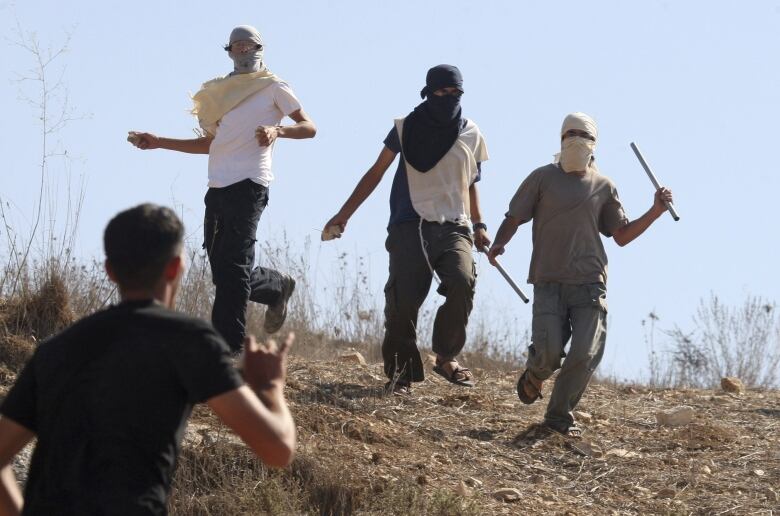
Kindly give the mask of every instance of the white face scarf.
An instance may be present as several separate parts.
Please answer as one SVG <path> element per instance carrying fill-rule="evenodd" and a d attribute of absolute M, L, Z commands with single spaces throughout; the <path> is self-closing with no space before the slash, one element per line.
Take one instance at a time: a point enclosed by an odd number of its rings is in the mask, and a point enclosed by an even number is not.
<path fill-rule="evenodd" d="M 560 164 L 565 173 L 586 171 L 591 162 L 595 148 L 595 142 L 586 138 L 577 136 L 566 137 L 562 142 L 562 147 L 560 155 Z"/>
<path fill-rule="evenodd" d="M 567 173 L 588 171 L 586 170 L 598 171 L 593 158 L 596 142 L 583 137 L 573 136 L 562 139 L 561 152 L 555 155 L 555 163 L 560 163 L 563 171 Z M 575 112 L 566 116 L 561 129 L 561 137 L 570 130 L 577 130 L 586 132 L 595 138 L 598 138 L 598 130 L 595 121 L 585 113 Z"/>

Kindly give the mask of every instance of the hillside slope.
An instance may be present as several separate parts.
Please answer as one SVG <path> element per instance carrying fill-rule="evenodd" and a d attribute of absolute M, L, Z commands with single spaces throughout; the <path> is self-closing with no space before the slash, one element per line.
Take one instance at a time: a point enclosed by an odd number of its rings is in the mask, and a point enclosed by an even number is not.
<path fill-rule="evenodd" d="M 292 358 L 287 392 L 299 430 L 299 458 L 289 472 L 271 473 L 259 467 L 236 466 L 243 480 L 230 479 L 228 474 L 208 490 L 190 489 L 198 480 L 194 465 L 206 470 L 217 466 L 204 462 L 204 453 L 223 465 L 233 452 L 252 462 L 238 446 L 230 445 L 234 452 L 219 451 L 219 443 L 233 442 L 204 408 L 197 411 L 189 435 L 189 445 L 177 482 L 179 499 L 174 503 L 173 512 L 215 514 L 220 511 L 285 513 L 490 514 L 775 514 L 780 510 L 780 393 L 772 391 L 729 394 L 722 391 L 662 390 L 600 384 L 591 385 L 578 408 L 585 433 L 580 441 L 535 430 L 534 424 L 541 421 L 546 399 L 527 408 L 513 394 L 518 371 L 506 373 L 475 370 L 479 382 L 473 390 L 451 385 L 432 374 L 407 397 L 383 396 L 381 367 L 338 360 L 327 362 Z M 684 405 L 694 408 L 694 421 L 682 427 L 658 426 L 654 413 Z M 516 488 L 522 495 L 499 500 L 495 493 L 501 488 Z M 215 490 L 231 491 L 219 497 Z"/>

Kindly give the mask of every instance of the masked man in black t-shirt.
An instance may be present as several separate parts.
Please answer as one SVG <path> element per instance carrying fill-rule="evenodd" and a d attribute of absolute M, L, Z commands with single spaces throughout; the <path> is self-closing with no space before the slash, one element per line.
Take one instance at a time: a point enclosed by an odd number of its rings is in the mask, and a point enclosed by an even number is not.
<path fill-rule="evenodd" d="M 461 366 L 457 358 L 465 345 L 468 320 L 473 304 L 477 276 L 471 248 L 481 249 L 490 244 L 487 227 L 482 221 L 477 185 L 481 175 L 481 163 L 488 159 L 486 143 L 476 123 L 462 116 L 463 79 L 459 69 L 451 65 L 438 65 L 428 70 L 425 86 L 419 94 L 425 99 L 407 116 L 395 120 L 376 162 L 362 177 L 342 208 L 325 225 L 324 234 L 340 235 L 355 212 L 374 190 L 399 152 L 401 156 L 394 178 L 390 198 L 390 216 L 386 246 L 389 256 L 389 277 L 385 287 L 385 333 L 382 349 L 388 391 L 400 395 L 410 395 L 412 382 L 424 381 L 423 361 L 417 346 L 417 319 L 434 277 L 440 282 L 437 292 L 445 297 L 444 303 L 438 308 L 432 332 L 432 349 L 436 356 L 433 371 L 454 384 L 471 387 L 475 383 L 470 369 Z"/>
<path fill-rule="evenodd" d="M 282 345 L 258 345 L 251 336 L 245 340 L 244 379 L 232 365 L 229 347 L 208 323 L 173 312 L 174 301 L 184 268 L 181 222 L 170 209 L 147 204 L 119 213 L 106 227 L 104 238 L 107 274 L 118 286 L 121 303 L 85 318 L 39 345 L 0 407 L 0 514 L 16 514 L 24 504 L 24 514 L 165 514 L 174 469 L 186 425 L 194 403 L 205 402 L 269 466 L 285 466 L 291 461 L 295 447 L 295 427 L 283 395 L 287 351 L 293 339 L 291 334 Z M 37 437 L 23 499 L 8 463 L 32 438 Z"/>

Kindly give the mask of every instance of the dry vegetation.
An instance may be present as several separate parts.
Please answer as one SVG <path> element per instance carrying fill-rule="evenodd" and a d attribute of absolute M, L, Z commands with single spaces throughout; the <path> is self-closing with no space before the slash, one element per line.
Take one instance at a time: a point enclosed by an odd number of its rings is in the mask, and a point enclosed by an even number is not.
<path fill-rule="evenodd" d="M 780 507 L 780 394 L 773 391 L 750 391 L 741 395 L 702 390 L 672 390 L 593 384 L 582 402 L 580 422 L 587 430 L 581 441 L 543 433 L 533 427 L 542 418 L 543 406 L 522 407 L 512 392 L 518 371 L 501 372 L 478 369 L 479 384 L 473 391 L 455 387 L 435 377 L 428 379 L 408 398 L 382 396 L 380 365 L 363 366 L 339 360 L 314 362 L 297 357 L 290 366 L 288 393 L 299 429 L 299 457 L 291 469 L 273 474 L 261 469 L 203 409 L 196 414 L 190 434 L 191 443 L 181 462 L 173 511 L 182 514 L 270 513 L 371 514 L 768 514 Z M 679 428 L 660 427 L 655 423 L 654 412 L 681 405 L 692 406 L 696 413 L 693 423 Z M 524 494 L 515 502 L 498 501 L 492 494 L 501 487 L 515 487 Z"/>
<path fill-rule="evenodd" d="M 471 345 L 465 361 L 476 370 L 479 386 L 470 390 L 449 385 L 433 374 L 407 398 L 383 395 L 378 350 L 381 320 L 365 295 L 359 270 L 350 278 L 346 259 L 335 286 L 320 286 L 344 296 L 339 302 L 321 306 L 313 296 L 305 261 L 299 261 L 295 273 L 303 278 L 290 317 L 290 326 L 298 332 L 296 354 L 291 360 L 287 393 L 299 428 L 299 456 L 287 470 L 268 471 L 201 406 L 196 410 L 187 435 L 174 486 L 170 512 L 183 515 L 288 514 L 774 514 L 780 509 L 780 392 L 755 388 L 739 395 L 716 389 L 674 389 L 596 383 L 588 390 L 580 406 L 579 422 L 587 431 L 580 441 L 542 433 L 534 425 L 542 419 L 543 403 L 526 408 L 515 398 L 514 385 L 519 372 L 516 351 Z M 12 298 L 6 295 L 0 305 L 0 382 L 5 392 L 38 340 L 111 299 L 112 291 L 96 267 L 71 267 L 60 274 L 44 267 L 25 274 Z M 193 314 L 207 316 L 213 294 L 204 264 L 196 256 L 182 289 L 180 307 Z M 682 428 L 657 426 L 654 413 L 686 404 L 695 410 L 694 421 Z M 522 495 L 515 501 L 502 501 L 493 494 L 503 487 L 517 488 Z M 360 351 L 370 362 L 365 366 L 341 356 Z M 249 321 L 257 328 L 263 314 L 254 308 Z M 472 342 L 490 342 L 495 336 L 477 335 Z M 24 479 L 25 455 L 16 466 Z M 283 250 L 274 259 L 285 259 Z"/>

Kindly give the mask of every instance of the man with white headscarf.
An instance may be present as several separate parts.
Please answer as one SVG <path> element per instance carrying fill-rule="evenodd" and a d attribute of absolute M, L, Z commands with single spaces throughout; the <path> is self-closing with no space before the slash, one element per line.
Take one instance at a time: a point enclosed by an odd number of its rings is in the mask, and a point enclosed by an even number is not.
<path fill-rule="evenodd" d="M 277 138 L 301 139 L 315 137 L 316 128 L 289 86 L 266 68 L 263 58 L 263 43 L 259 33 L 254 27 L 245 25 L 234 28 L 225 48 L 234 65 L 233 71 L 227 75 L 204 83 L 201 90 L 193 96 L 194 107 L 192 113 L 197 116 L 203 135 L 193 139 L 176 139 L 159 137 L 149 133 L 130 132 L 128 140 L 142 150 L 159 148 L 197 154 L 208 154 L 208 191 L 205 197 L 204 246 L 208 254 L 216 290 L 211 320 L 233 351 L 240 351 L 246 331 L 246 308 L 249 300 L 267 305 L 264 328 L 268 334 L 278 331 L 286 318 L 287 304 L 296 283 L 290 276 L 268 268 L 258 267 L 253 270 L 255 237 L 260 216 L 269 201 L 269 186 L 273 178 L 271 163 L 274 144 Z M 291 118 L 296 124 L 284 126 L 280 123 L 285 116 Z"/>
<path fill-rule="evenodd" d="M 612 238 L 622 247 L 635 239 L 666 211 L 665 202 L 672 202 L 672 192 L 664 187 L 657 191 L 651 208 L 638 219 L 630 222 L 624 211 L 613 182 L 597 170 L 594 154 L 598 133 L 594 119 L 583 113 L 572 113 L 565 118 L 561 131 L 561 150 L 553 163 L 536 169 L 522 183 L 513 197 L 488 256 L 493 265 L 521 224 L 533 220 L 532 233 L 533 249 L 528 282 L 534 285 L 532 336 L 525 370 L 517 384 L 518 397 L 528 405 L 542 397 L 542 385 L 556 370 L 561 369 L 552 390 L 545 417 L 545 427 L 569 436 L 580 436 L 581 430 L 575 423 L 573 412 L 603 355 L 606 339 L 606 303 L 607 257 L 599 233 Z M 563 351 L 570 338 L 569 350 Z"/>

